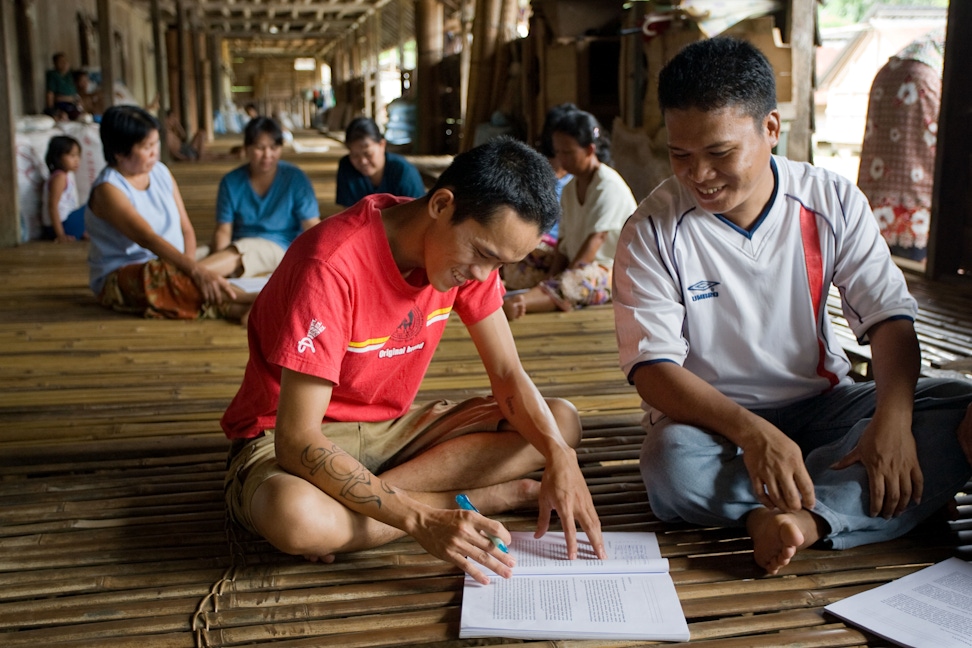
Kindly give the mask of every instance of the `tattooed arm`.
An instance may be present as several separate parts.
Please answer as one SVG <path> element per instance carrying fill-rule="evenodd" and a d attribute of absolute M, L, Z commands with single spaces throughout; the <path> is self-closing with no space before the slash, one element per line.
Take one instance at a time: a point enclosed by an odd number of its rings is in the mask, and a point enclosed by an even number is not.
<path fill-rule="evenodd" d="M 281 386 L 274 440 L 277 462 L 287 471 L 310 482 L 341 505 L 360 514 L 401 530 L 412 536 L 431 554 L 455 564 L 481 582 L 487 583 L 488 579 L 470 562 L 469 556 L 503 576 L 510 574 L 510 563 L 497 560 L 492 543 L 481 532 L 509 537 L 500 523 L 481 516 L 473 516 L 457 509 L 438 509 L 419 501 L 408 492 L 395 487 L 372 473 L 356 459 L 331 441 L 321 431 L 321 423 L 330 400 L 332 382 L 285 369 L 282 373 Z"/>
<path fill-rule="evenodd" d="M 486 369 L 494 395 L 506 419 L 518 433 L 543 455 L 545 462 L 539 501 L 539 515 L 536 536 L 542 536 L 548 529 L 552 510 L 556 510 L 563 526 L 569 557 L 574 558 L 577 554 L 575 524 L 579 524 L 587 534 L 598 556 L 607 558 L 603 545 L 599 520 L 588 488 L 579 467 L 574 449 L 567 443 L 547 403 L 522 366 L 508 322 L 502 310 L 498 310 L 470 327 L 469 332 Z"/>

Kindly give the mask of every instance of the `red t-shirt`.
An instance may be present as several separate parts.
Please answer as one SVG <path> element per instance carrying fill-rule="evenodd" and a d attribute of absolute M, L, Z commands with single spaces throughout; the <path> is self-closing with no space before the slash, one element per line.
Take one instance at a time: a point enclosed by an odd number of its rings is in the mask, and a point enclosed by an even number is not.
<path fill-rule="evenodd" d="M 331 217 L 297 238 L 253 305 L 248 322 L 249 359 L 241 387 L 222 418 L 221 425 L 228 438 L 248 438 L 275 426 L 282 367 L 332 381 L 334 385 L 325 421 L 382 421 L 399 417 L 409 410 L 453 309 L 467 326 L 478 322 L 501 307 L 504 292 L 496 271 L 484 282 L 473 281 L 441 293 L 426 282 L 422 270 L 412 271 L 409 282 L 419 273 L 421 287 L 406 281 L 394 262 L 379 210 L 409 200 L 386 195 L 371 195 L 344 212 Z"/>

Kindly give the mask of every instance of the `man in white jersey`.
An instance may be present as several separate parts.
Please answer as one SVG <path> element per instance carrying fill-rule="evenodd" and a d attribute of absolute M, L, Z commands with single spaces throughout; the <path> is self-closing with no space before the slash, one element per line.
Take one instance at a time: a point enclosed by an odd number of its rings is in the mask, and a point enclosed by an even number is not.
<path fill-rule="evenodd" d="M 948 501 L 972 474 L 972 382 L 919 379 L 919 349 L 913 325 L 916 306 L 879 233 L 865 198 L 852 183 L 827 171 L 771 155 L 781 133 L 773 70 L 763 55 L 749 43 L 719 37 L 687 46 L 661 71 L 658 95 L 666 122 L 673 174 L 640 205 L 623 230 L 616 255 L 614 297 L 621 366 L 644 400 L 646 436 L 640 462 L 652 509 L 661 519 L 720 526 L 745 526 L 754 540 L 754 560 L 772 575 L 788 564 L 797 551 L 814 544 L 839 549 L 899 537 Z M 872 344 L 874 382 L 854 383 L 849 376 L 850 364 L 834 336 L 825 307 L 830 284 L 840 289 L 844 314 L 861 342 Z"/>

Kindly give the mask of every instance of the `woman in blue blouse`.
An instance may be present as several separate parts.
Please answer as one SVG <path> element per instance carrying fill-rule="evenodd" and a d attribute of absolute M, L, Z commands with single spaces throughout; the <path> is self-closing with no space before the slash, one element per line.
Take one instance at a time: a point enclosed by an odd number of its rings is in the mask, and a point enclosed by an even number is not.
<path fill-rule="evenodd" d="M 320 222 L 319 206 L 310 180 L 297 166 L 281 160 L 283 131 L 272 118 L 256 116 L 244 128 L 244 149 L 248 162 L 228 173 L 220 182 L 217 198 L 217 222 L 207 263 L 225 276 L 234 277 L 240 276 L 249 277 L 269 274 L 276 268 L 290 244 L 299 234 Z"/>
<path fill-rule="evenodd" d="M 349 207 L 367 195 L 382 193 L 415 198 L 425 195 L 426 191 L 418 170 L 403 157 L 386 151 L 386 142 L 376 123 L 370 118 L 360 117 L 353 120 L 346 129 L 345 144 L 350 152 L 339 161 L 337 177 L 336 203 L 344 207 Z"/>

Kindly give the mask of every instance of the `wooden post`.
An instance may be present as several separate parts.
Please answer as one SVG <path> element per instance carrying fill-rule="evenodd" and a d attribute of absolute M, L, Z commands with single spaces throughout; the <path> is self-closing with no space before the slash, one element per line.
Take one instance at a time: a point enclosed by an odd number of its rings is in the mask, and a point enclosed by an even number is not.
<path fill-rule="evenodd" d="M 619 84 L 623 99 L 621 103 L 622 115 L 623 120 L 628 127 L 635 129 L 641 128 L 644 122 L 644 99 L 647 76 L 645 61 L 645 51 L 642 35 L 640 31 L 645 15 L 645 3 L 637 2 L 628 10 L 625 20 L 626 28 L 640 30 L 631 34 L 622 36 L 621 50 L 624 61 L 624 67 L 625 73 Z"/>
<path fill-rule="evenodd" d="M 486 105 L 489 116 L 495 107 L 509 114 L 519 113 L 514 104 L 515 99 L 511 94 L 508 82 L 512 60 L 510 51 L 506 44 L 516 39 L 516 24 L 518 13 L 518 0 L 501 0 L 492 65 L 492 81 L 490 85 L 491 89 L 488 96 L 492 100 Z"/>
<path fill-rule="evenodd" d="M 223 92 L 223 82 L 221 46 L 222 38 L 216 34 L 206 34 L 209 63 L 210 67 L 211 95 L 212 108 L 215 110 L 222 110 L 225 99 Z"/>
<path fill-rule="evenodd" d="M 491 67 L 497 45 L 497 37 L 502 7 L 502 0 L 476 0 L 476 16 L 473 22 L 473 33 L 467 113 L 463 131 L 462 151 L 470 149 L 474 143 L 476 126 L 488 118 L 491 104 L 490 96 L 492 78 Z"/>
<path fill-rule="evenodd" d="M 786 145 L 786 154 L 788 158 L 797 161 L 812 161 L 811 124 L 813 105 L 814 44 L 816 0 L 791 0 L 789 33 L 792 58 L 792 81 L 795 116 L 791 123 Z"/>
<path fill-rule="evenodd" d="M 99 53 L 102 79 L 100 85 L 101 99 L 103 110 L 114 105 L 114 64 L 112 35 L 113 31 L 112 19 L 110 10 L 111 4 L 110 0 L 98 0 L 97 5 L 99 41 Z"/>
<path fill-rule="evenodd" d="M 460 120 L 464 125 L 467 113 L 471 55 L 471 32 L 473 5 L 473 0 L 461 0 L 460 9 L 461 40 L 462 44 L 460 55 Z"/>
<path fill-rule="evenodd" d="M 410 0 L 399 0 L 398 13 L 398 23 L 397 27 L 398 33 L 398 40 L 397 45 L 400 82 L 400 92 L 403 97 L 407 92 L 411 90 L 411 80 L 409 87 L 406 89 L 404 70 L 405 70 L 404 49 L 406 38 L 405 20 L 406 14 L 406 3 Z"/>
<path fill-rule="evenodd" d="M 209 57 L 209 50 L 207 44 L 207 38 L 204 33 L 193 28 L 192 32 L 193 56 L 196 93 L 196 129 L 186 132 L 190 139 L 196 131 L 202 131 L 206 134 L 207 142 L 211 140 L 213 116 L 211 87 L 211 80 L 212 62 Z"/>
<path fill-rule="evenodd" d="M 165 31 L 166 27 L 162 20 L 160 0 L 151 0 L 151 17 L 153 29 L 154 65 L 156 80 L 156 90 L 158 101 L 157 117 L 162 121 L 164 120 L 164 111 L 169 102 L 167 78 Z"/>
<path fill-rule="evenodd" d="M 381 40 L 382 8 L 377 8 L 372 18 L 370 58 L 371 59 L 372 81 L 374 86 L 373 93 L 373 109 L 374 117 L 375 121 L 387 119 L 385 102 L 381 92 L 381 75 L 380 60 Z"/>
<path fill-rule="evenodd" d="M 156 86 L 157 106 L 156 115 L 161 125 L 160 138 L 161 154 L 161 160 L 167 164 L 171 162 L 171 156 L 167 145 L 165 112 L 169 104 L 167 76 L 165 37 L 165 26 L 162 21 L 160 4 L 160 0 L 151 0 L 150 15 L 151 13 L 154 53 L 154 65 L 156 80 Z"/>
<path fill-rule="evenodd" d="M 968 271 L 972 264 L 972 118 L 972 86 L 968 81 L 968 61 L 972 59 L 972 41 L 968 36 L 972 27 L 972 2 L 955 0 L 949 4 L 941 104 L 937 126 L 936 167 L 926 273 L 932 280 L 958 279 L 960 271 L 965 270 L 964 282 L 968 283 Z"/>
<path fill-rule="evenodd" d="M 415 27 L 418 55 L 416 80 L 417 92 L 418 120 L 416 153 L 438 153 L 444 148 L 443 138 L 444 132 L 441 122 L 441 103 L 438 89 L 437 70 L 443 55 L 443 8 L 439 0 L 415 0 Z"/>
<path fill-rule="evenodd" d="M 184 130 L 188 134 L 192 132 L 192 124 L 188 122 L 191 109 L 187 79 L 191 77 L 188 73 L 187 38 L 187 26 L 186 13 L 183 0 L 176 0 L 177 24 L 177 47 L 178 51 L 177 58 L 180 112 L 179 116 Z"/>
<path fill-rule="evenodd" d="M 0 82 L 0 153 L 0 203 L 6 207 L 0 211 L 0 247 L 11 247 L 17 245 L 21 239 L 16 156 L 14 106 L 16 72 L 17 68 L 13 53 L 16 37 L 14 29 L 15 20 L 13 3 L 3 1 L 0 5 Z"/>
<path fill-rule="evenodd" d="M 361 67 L 361 78 L 363 83 L 364 97 L 364 114 L 376 121 L 378 116 L 375 111 L 375 94 L 373 69 L 374 61 L 372 57 L 373 47 L 373 15 L 362 24 L 357 41 L 360 53 Z"/>
<path fill-rule="evenodd" d="M 18 0 L 15 4 L 15 25 L 17 40 L 19 77 L 22 95 L 22 113 L 40 113 L 45 106 L 46 92 L 42 91 L 38 97 L 39 88 L 35 80 L 33 66 L 38 57 L 39 51 L 36 40 L 36 11 L 35 0 Z"/>

